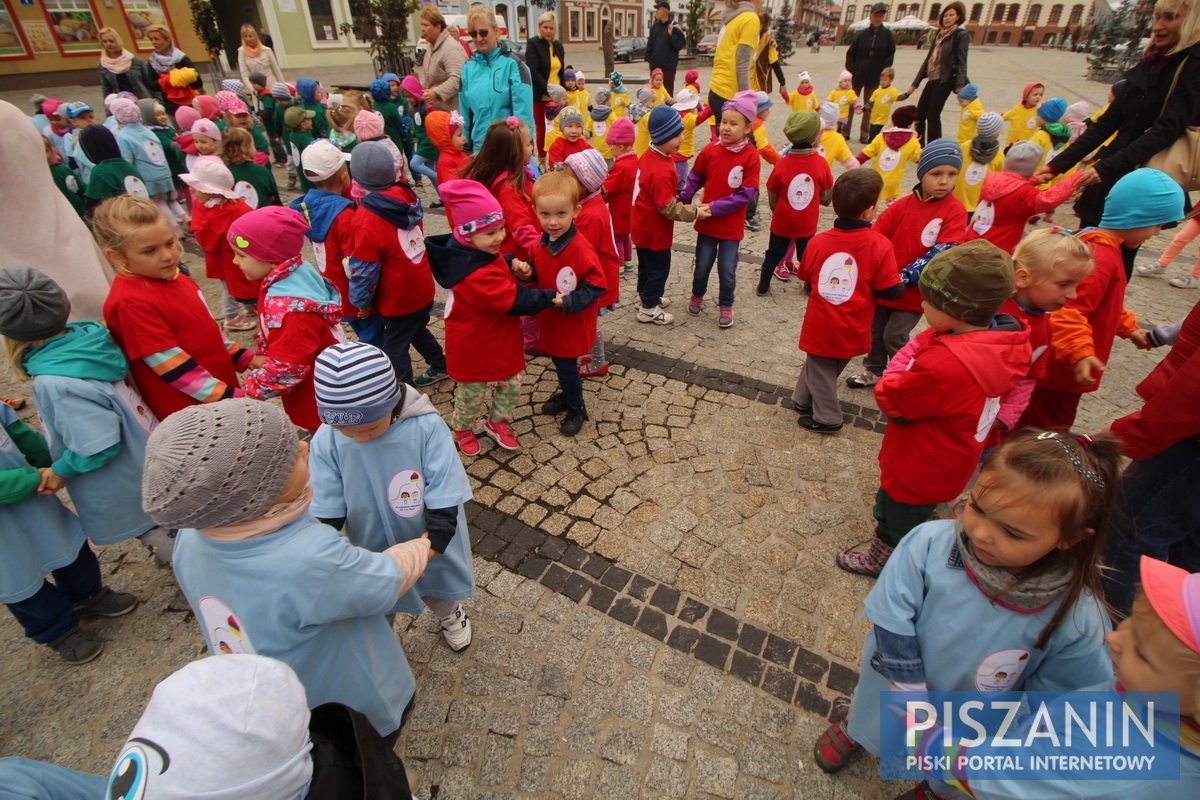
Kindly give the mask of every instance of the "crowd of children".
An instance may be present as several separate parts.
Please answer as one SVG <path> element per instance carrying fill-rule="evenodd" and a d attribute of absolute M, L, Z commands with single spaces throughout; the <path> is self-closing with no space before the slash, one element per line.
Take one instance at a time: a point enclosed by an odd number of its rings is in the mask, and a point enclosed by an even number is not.
<path fill-rule="evenodd" d="M 1032 176 L 1083 129 L 1088 111 L 1031 84 L 1005 114 L 986 111 L 975 83 L 961 89 L 958 136 L 921 143 L 889 67 L 870 97 L 858 98 L 845 71 L 823 101 L 807 71 L 787 96 L 786 145 L 776 152 L 764 126 L 773 102 L 763 92 L 739 92 L 717 109 L 701 104 L 698 74 L 673 98 L 656 69 L 645 88 L 626 88 L 618 72 L 594 93 L 575 69 L 549 93 L 542 164 L 525 120 L 495 119 L 473 153 L 464 153 L 463 118 L 427 104 L 419 78 L 386 73 L 361 92 L 330 94 L 314 79 L 268 85 L 259 73 L 181 102 L 172 122 L 161 103 L 112 94 L 103 124 L 87 104 L 38 100 L 50 176 L 89 225 L 116 273 L 102 321 L 69 322 L 65 293 L 41 272 L 16 268 L 0 274 L 0 328 L 16 375 L 31 380 L 46 438 L 0 404 L 9 527 L 28 534 L 3 560 L 0 593 L 29 636 L 76 664 L 96 658 L 102 646 L 78 618 L 130 613 L 138 600 L 105 588 L 91 547 L 136 537 L 175 572 L 213 653 L 256 653 L 280 658 L 295 670 L 312 706 L 337 701 L 365 714 L 382 738 L 395 742 L 416 686 L 387 615 L 432 610 L 452 651 L 473 641 L 463 602 L 475 591 L 464 505 L 472 493 L 461 460 L 481 454 L 478 430 L 508 451 L 522 448 L 512 424 L 529 353 L 549 356 L 558 388 L 538 409 L 572 437 L 589 421 L 583 379 L 608 374 L 600 319 L 620 303 L 622 276 L 636 269 L 635 321 L 670 326 L 668 290 L 677 222 L 695 224 L 695 252 L 687 314 L 701 317 L 715 264 L 718 328 L 732 328 L 741 244 L 764 204 L 772 214 L 756 295 L 797 277 L 809 290 L 798 343 L 805 356 L 792 398 L 801 429 L 828 436 L 844 426 L 837 388 L 851 359 L 866 356 L 847 386 L 873 389 L 886 424 L 870 545 L 838 554 L 841 569 L 880 579 L 866 603 L 872 625 L 853 705 L 817 741 L 816 760 L 831 772 L 861 749 L 878 750 L 878 692 L 891 688 L 970 689 L 986 653 L 954 644 L 1004 634 L 1035 655 L 1002 681 L 1006 689 L 1070 690 L 1111 681 L 1097 564 L 1118 475 L 1119 442 L 1069 434 L 1081 395 L 1098 388 L 1117 336 L 1144 348 L 1158 344 L 1125 307 L 1121 245 L 1135 247 L 1185 215 L 1182 190 L 1160 171 L 1137 169 L 1113 186 L 1099 227 L 1077 233 L 1049 223 L 1027 234 L 1027 224 L 1076 195 L 1078 174 L 1039 187 Z M 180 234 L 192 235 L 222 296 L 215 315 L 180 261 Z M 844 138 L 852 109 L 870 114 L 870 142 L 855 155 Z M 1147 586 L 1134 626 L 1162 618 L 1163 585 Z M 421 389 L 449 378 L 456 384 L 446 422 Z M 1163 260 L 1138 272 L 1157 275 L 1200 228 L 1189 222 Z M 450 233 L 426 236 L 426 209 L 444 207 Z M 956 663 L 925 674 L 924 653 L 959 651 Z M 300 194 L 285 207 L 270 161 Z M 1046 484 L 1056 485 L 1053 508 L 1027 501 Z M 967 491 L 958 519 L 930 521 Z M 440 285 L 444 341 L 430 329 Z M 255 333 L 253 350 L 229 339 L 222 330 Z M 1129 644 L 1127 627 L 1109 636 L 1114 655 Z M 831 204 L 836 220 L 820 233 L 820 206 Z M 427 204 L 413 187 L 425 178 L 436 198 Z M 66 487 L 74 512 L 53 496 Z M 1198 271 L 1172 284 L 1200 285 Z M 1157 582 L 1176 578 L 1145 565 Z M 903 186 L 910 163 L 918 183 Z M 695 141 L 708 120 L 710 141 Z"/>

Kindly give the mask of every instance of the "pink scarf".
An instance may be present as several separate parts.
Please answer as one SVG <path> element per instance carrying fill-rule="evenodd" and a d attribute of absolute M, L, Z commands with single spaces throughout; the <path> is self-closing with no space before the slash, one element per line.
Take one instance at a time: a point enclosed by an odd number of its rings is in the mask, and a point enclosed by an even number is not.
<path fill-rule="evenodd" d="M 240 541 L 274 532 L 299 519 L 306 513 L 312 500 L 313 490 L 311 485 L 306 485 L 303 491 L 291 501 L 274 505 L 261 517 L 226 526 L 201 529 L 201 533 L 208 538 L 218 541 Z"/>
<path fill-rule="evenodd" d="M 125 74 L 131 67 L 134 56 L 130 51 L 123 49 L 120 55 L 114 58 L 107 56 L 107 54 L 102 54 L 100 58 L 100 63 L 103 68 L 114 74 Z"/>

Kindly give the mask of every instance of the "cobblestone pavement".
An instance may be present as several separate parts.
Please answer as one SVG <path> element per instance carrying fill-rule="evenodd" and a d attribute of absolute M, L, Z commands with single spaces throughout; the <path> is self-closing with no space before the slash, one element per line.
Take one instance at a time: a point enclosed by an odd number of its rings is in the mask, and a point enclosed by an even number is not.
<path fill-rule="evenodd" d="M 853 691 L 865 632 L 860 606 L 870 583 L 835 569 L 835 552 L 868 538 L 882 424 L 871 393 L 842 389 L 848 425 L 838 436 L 820 437 L 799 429 L 788 398 L 803 357 L 795 347 L 805 302 L 798 285 L 774 283 L 771 297 L 757 298 L 751 290 L 768 234 L 747 234 L 735 327 L 719 331 L 711 308 L 695 319 L 682 310 L 690 290 L 692 231 L 678 224 L 669 295 L 677 321 L 668 327 L 638 325 L 631 316 L 632 276 L 620 309 L 602 319 L 613 365 L 608 377 L 585 382 L 590 420 L 575 440 L 559 436 L 555 422 L 535 411 L 556 387 L 548 360 L 531 358 L 515 427 L 526 449 L 512 454 L 483 439 L 483 453 L 466 464 L 476 496 L 468 511 L 479 592 L 469 605 L 477 637 L 468 652 L 453 655 L 442 643 L 434 620 L 401 618 L 396 625 L 418 677 L 418 703 L 399 746 L 422 797 L 558 797 L 889 798 L 907 787 L 879 782 L 875 762 L 865 758 L 832 779 L 811 761 L 811 747 L 835 698 Z M 91 625 L 109 645 L 99 661 L 74 669 L 24 640 L 10 616 L 0 618 L 0 751 L 98 772 L 106 772 L 156 681 L 204 652 L 199 629 L 169 573 L 129 543 L 103 549 L 101 562 L 112 587 L 137 593 L 145 603 L 132 615 Z M 1072 77 L 1083 62 L 1067 53 L 980 48 L 972 52 L 972 70 L 1014 96 L 1031 75 L 1055 75 L 1050 89 L 1101 101 L 1104 88 Z M 1162 355 L 1118 344 L 1102 389 L 1084 400 L 1079 428 L 1093 431 L 1138 405 L 1132 389 Z M 1164 279 L 1133 279 L 1127 305 L 1150 323 L 1179 319 L 1200 295 L 1168 287 Z M 809 59 L 828 76 L 844 54 L 827 50 Z M 451 388 L 443 383 L 431 395 L 440 409 L 448 410 Z M 431 211 L 426 233 L 445 232 L 445 216 Z M 29 397 L 28 387 L 5 381 L 0 394 Z M 901 52 L 901 79 L 917 66 L 914 52 Z M 769 120 L 773 141 L 781 142 L 782 113 Z M 1156 255 L 1169 239 L 1164 234 L 1145 248 Z M 213 284 L 200 280 L 211 303 L 217 301 Z M 202 263 L 189 242 L 189 262 Z"/>

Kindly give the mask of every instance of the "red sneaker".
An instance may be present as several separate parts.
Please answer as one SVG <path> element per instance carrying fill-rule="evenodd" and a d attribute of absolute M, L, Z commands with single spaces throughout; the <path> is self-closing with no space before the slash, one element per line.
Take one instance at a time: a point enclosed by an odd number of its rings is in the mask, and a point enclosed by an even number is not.
<path fill-rule="evenodd" d="M 846 731 L 846 724 L 842 719 L 830 725 L 818 739 L 814 747 L 814 756 L 818 765 L 824 772 L 831 773 L 836 772 L 846 765 L 853 756 L 862 751 L 862 746 L 852 740 Z"/>
<path fill-rule="evenodd" d="M 580 363 L 578 367 L 578 372 L 581 377 L 598 377 L 608 375 L 608 364 L 606 363 L 596 367 L 593 365 L 593 361 L 589 358 L 584 358 Z"/>
<path fill-rule="evenodd" d="M 460 450 L 464 455 L 471 456 L 479 455 L 481 448 L 476 436 L 470 429 L 465 430 L 456 430 L 452 432 Z"/>
<path fill-rule="evenodd" d="M 0 398 L 0 401 L 8 405 L 15 410 L 20 410 L 24 408 L 26 404 L 26 400 L 19 398 Z M 604 367 L 605 373 L 607 372 L 607 367 Z"/>
<path fill-rule="evenodd" d="M 485 433 L 497 442 L 496 443 L 502 448 L 511 451 L 520 450 L 520 444 L 513 430 L 508 422 L 500 421 L 494 421 L 489 419 L 485 424 Z"/>

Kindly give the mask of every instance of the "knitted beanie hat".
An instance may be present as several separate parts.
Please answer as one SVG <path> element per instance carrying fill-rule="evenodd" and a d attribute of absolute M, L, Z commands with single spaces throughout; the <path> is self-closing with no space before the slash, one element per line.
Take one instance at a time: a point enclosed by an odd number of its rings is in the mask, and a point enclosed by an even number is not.
<path fill-rule="evenodd" d="M 563 109 L 559 115 L 559 125 L 560 129 L 565 127 L 570 124 L 577 124 L 582 126 L 583 122 L 583 117 L 579 109 L 573 106 L 568 106 Z"/>
<path fill-rule="evenodd" d="M 608 174 L 607 162 L 596 148 L 589 148 L 580 152 L 569 155 L 564 161 L 565 167 L 574 174 L 589 196 L 599 191 Z"/>
<path fill-rule="evenodd" d="M 605 137 L 606 143 L 610 145 L 632 145 L 636 137 L 636 130 L 635 126 L 629 119 L 622 117 L 613 122 L 608 131 Z"/>
<path fill-rule="evenodd" d="M 212 120 L 206 119 L 198 119 L 191 127 L 189 132 L 194 136 L 201 136 L 212 139 L 216 141 L 220 141 L 222 135 L 219 127 Z"/>
<path fill-rule="evenodd" d="M 581 70 L 574 70 L 574 77 L 577 83 L 582 83 L 586 82 L 586 77 L 585 73 Z"/>
<path fill-rule="evenodd" d="M 756 120 L 758 112 L 758 104 L 757 93 L 753 91 L 748 90 L 736 93 L 733 98 L 727 101 L 722 108 L 722 112 L 732 110 L 742 115 L 750 124 Z"/>
<path fill-rule="evenodd" d="M 840 112 L 837 104 L 827 101 L 823 101 L 820 105 L 817 113 L 824 128 L 827 129 L 836 129 Z"/>
<path fill-rule="evenodd" d="M 157 125 L 157 110 L 159 103 L 153 98 L 146 98 L 138 101 L 137 104 L 141 117 L 141 124 L 148 126 Z"/>
<path fill-rule="evenodd" d="M 282 82 L 274 82 L 270 88 L 270 94 L 274 99 L 287 101 L 291 100 L 292 96 L 287 84 Z"/>
<path fill-rule="evenodd" d="M 375 79 L 369 85 L 369 92 L 372 99 L 376 101 L 383 101 L 390 100 L 391 96 L 391 88 L 387 81 L 382 79 Z"/>
<path fill-rule="evenodd" d="M 141 119 L 141 112 L 136 103 L 127 99 L 121 98 L 114 100 L 110 107 L 110 111 L 113 117 L 120 123 L 124 125 L 140 123 Z"/>
<path fill-rule="evenodd" d="M 821 131 L 821 119 L 815 111 L 805 110 L 792 113 L 788 118 L 784 127 L 784 133 L 790 143 L 798 147 L 806 147 L 811 146 Z"/>
<path fill-rule="evenodd" d="M 62 331 L 67 324 L 71 308 L 70 301 L 64 290 L 52 279 L 38 270 L 28 267 L 12 267 L 0 270 L 0 335 L 15 341 L 34 341 L 48 338 Z"/>
<path fill-rule="evenodd" d="M 222 90 L 231 92 L 235 94 L 240 94 L 244 92 L 245 87 L 241 80 L 232 78 L 227 79 L 223 79 L 220 84 Z"/>
<path fill-rule="evenodd" d="M 199 113 L 193 108 L 189 106 L 178 107 L 174 116 L 180 131 L 189 132 L 194 124 L 200 119 Z"/>
<path fill-rule="evenodd" d="M 1029 140 L 1021 140 L 1013 144 L 1007 152 L 1004 167 L 1005 171 L 1012 172 L 1027 178 L 1032 176 L 1045 153 L 1041 146 Z"/>
<path fill-rule="evenodd" d="M 941 138 L 928 143 L 922 152 L 918 160 L 917 171 L 918 180 L 922 178 L 928 171 L 938 166 L 949 165 L 953 166 L 957 169 L 961 169 L 963 157 L 962 149 L 956 140 L 946 138 Z"/>
<path fill-rule="evenodd" d="M 1152 168 L 1140 168 L 1125 175 L 1114 184 L 1105 201 L 1100 227 L 1122 230 L 1165 224 L 1184 218 L 1184 193 L 1180 186 L 1165 173 Z"/>
<path fill-rule="evenodd" d="M 396 165 L 391 153 L 383 143 L 374 141 L 361 142 L 353 148 L 351 155 L 351 173 L 361 186 L 369 191 L 379 191 L 392 187 L 397 181 Z"/>
<path fill-rule="evenodd" d="M 318 355 L 314 369 L 314 380 L 318 413 L 325 424 L 336 426 L 349 426 L 374 422 L 393 412 L 401 398 L 401 389 L 390 360 L 383 351 L 371 345 L 359 342 L 346 342 L 329 346 Z"/>
<path fill-rule="evenodd" d="M 635 124 L 640 123 L 640 120 L 648 114 L 650 109 L 645 104 L 639 103 L 633 103 L 626 107 L 626 118 Z M 550 103 L 546 107 L 548 108 L 554 104 Z"/>
<path fill-rule="evenodd" d="M 945 251 L 934 257 L 921 273 L 919 288 L 922 298 L 931 305 L 957 320 L 973 325 L 988 326 L 1001 306 L 1015 292 L 1015 279 L 1011 256 L 985 239 L 976 239 Z"/>
<path fill-rule="evenodd" d="M 690 69 L 685 74 L 685 84 L 690 85 L 695 85 L 699 79 L 699 75 L 698 71 L 694 69 Z"/>
<path fill-rule="evenodd" d="M 968 101 L 972 101 L 978 98 L 979 90 L 978 86 L 973 83 L 968 83 L 962 88 L 958 94 L 958 99 Z"/>
<path fill-rule="evenodd" d="M 648 125 L 652 144 L 662 144 L 682 134 L 684 127 L 680 115 L 673 109 L 667 106 L 657 106 L 650 111 Z"/>
<path fill-rule="evenodd" d="M 440 150 L 446 150 L 450 148 L 453 134 L 450 128 L 450 112 L 436 110 L 428 113 L 425 117 L 425 132 L 431 143 Z M 358 116 L 363 116 L 361 111 Z"/>
<path fill-rule="evenodd" d="M 664 75 L 663 69 L 657 67 L 651 70 L 651 77 L 654 77 L 656 75 L 660 76 Z"/>
<path fill-rule="evenodd" d="M 142 508 L 156 522 L 166 528 L 206 528 L 221 527 L 262 517 L 275 503 L 300 455 L 296 432 L 284 411 L 272 404 L 246 397 L 191 406 L 173 413 L 160 423 L 147 440 L 142 483 Z"/>
<path fill-rule="evenodd" d="M 838 80 L 839 82 L 846 81 L 853 81 L 853 76 L 851 72 L 844 69 L 839 73 Z"/>
<path fill-rule="evenodd" d="M 1038 108 L 1037 115 L 1043 120 L 1048 123 L 1056 123 L 1061 119 L 1067 108 L 1067 102 L 1062 97 L 1054 97 L 1043 102 Z"/>
<path fill-rule="evenodd" d="M 562 109 L 559 103 L 552 101 L 548 101 L 545 105 L 545 117 L 547 121 L 554 120 Z"/>
<path fill-rule="evenodd" d="M 193 105 L 200 114 L 201 118 L 212 120 L 217 118 L 220 113 L 220 109 L 215 98 L 208 95 L 198 95 L 193 101 Z"/>
<path fill-rule="evenodd" d="M 609 105 L 611 98 L 611 91 L 606 88 L 601 88 L 592 95 L 593 104 Z"/>
<path fill-rule="evenodd" d="M 303 248 L 309 225 L 304 215 L 297 210 L 284 206 L 264 206 L 238 218 L 229 226 L 226 237 L 230 246 L 257 260 L 272 264 L 278 264 L 298 256 Z"/>
<path fill-rule="evenodd" d="M 547 84 L 547 94 L 550 100 L 562 104 L 566 98 L 566 90 L 561 85 L 555 84 Z"/>
<path fill-rule="evenodd" d="M 898 128 L 911 128 L 917 119 L 917 108 L 913 105 L 906 105 L 895 108 L 892 114 L 891 120 L 893 125 Z"/>
<path fill-rule="evenodd" d="M 490 230 L 503 225 L 505 221 L 504 213 L 495 196 L 485 187 L 476 181 L 464 179 L 454 179 L 439 184 L 438 191 L 448 211 L 448 217 L 455 221 L 452 233 L 459 242 L 466 244 L 467 237 Z"/>
<path fill-rule="evenodd" d="M 636 93 L 636 102 L 646 105 L 649 105 L 656 101 L 657 97 L 653 91 L 646 87 L 640 87 Z"/>
<path fill-rule="evenodd" d="M 990 140 L 997 138 L 1003 126 L 1003 118 L 998 112 L 987 112 L 980 116 L 977 125 L 977 134 L 979 138 Z"/>
<path fill-rule="evenodd" d="M 756 108 L 757 114 L 761 114 L 772 107 L 773 103 L 769 94 L 762 91 L 755 92 L 756 102 Z"/>
<path fill-rule="evenodd" d="M 612 109 L 608 105 L 594 102 L 589 112 L 590 118 L 594 121 L 604 122 L 612 115 Z"/>
<path fill-rule="evenodd" d="M 261 72 L 249 72 L 248 75 L 249 81 L 253 84 L 257 84 L 266 87 L 267 85 L 267 78 L 265 74 Z"/>
<path fill-rule="evenodd" d="M 363 109 L 358 112 L 353 121 L 353 127 L 360 144 L 375 139 L 384 134 L 384 121 L 382 115 L 376 111 Z"/>

